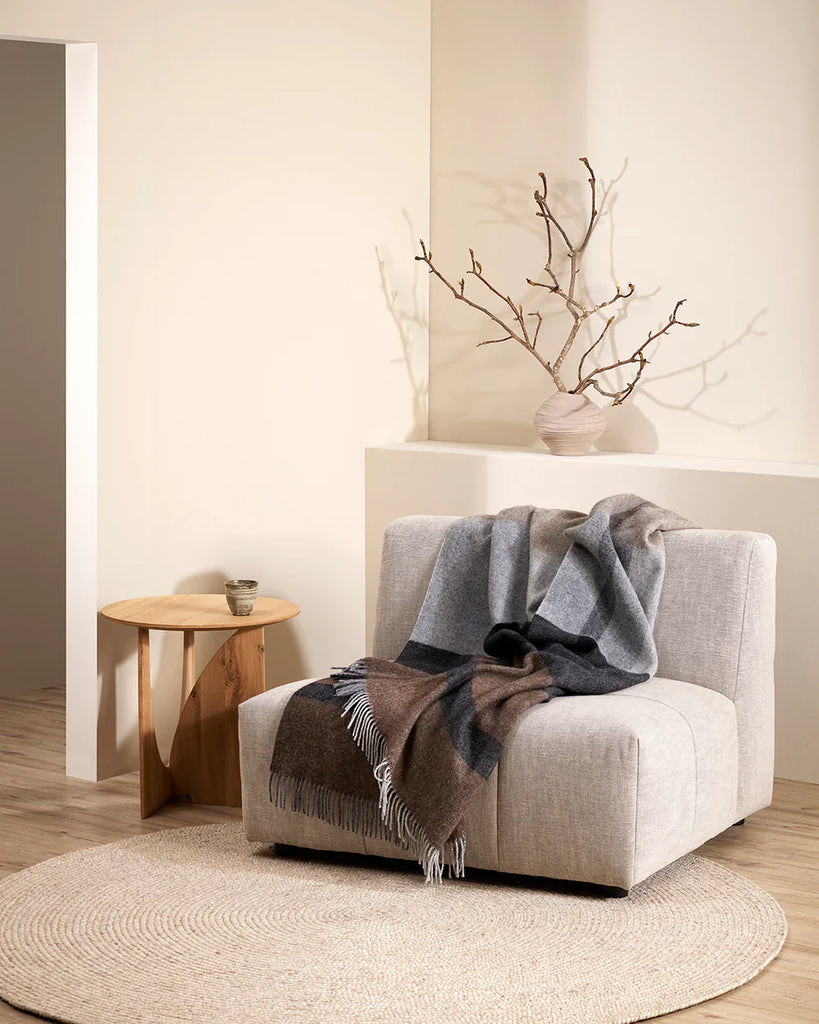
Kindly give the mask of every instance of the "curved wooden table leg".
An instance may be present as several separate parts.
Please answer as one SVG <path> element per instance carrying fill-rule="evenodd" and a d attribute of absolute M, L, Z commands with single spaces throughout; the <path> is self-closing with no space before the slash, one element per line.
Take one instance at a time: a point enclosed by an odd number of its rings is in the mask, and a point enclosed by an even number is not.
<path fill-rule="evenodd" d="M 143 820 L 170 800 L 173 794 L 173 784 L 170 771 L 161 758 L 157 746 L 152 706 L 149 635 L 148 628 L 138 628 L 138 692 L 140 791 L 140 809 Z"/>
<path fill-rule="evenodd" d="M 172 745 L 169 766 L 175 793 L 181 799 L 196 803 L 230 806 L 241 806 L 238 734 L 238 705 L 250 697 L 264 692 L 265 684 L 263 626 L 237 630 L 215 654 L 202 673 L 184 704 Z"/>

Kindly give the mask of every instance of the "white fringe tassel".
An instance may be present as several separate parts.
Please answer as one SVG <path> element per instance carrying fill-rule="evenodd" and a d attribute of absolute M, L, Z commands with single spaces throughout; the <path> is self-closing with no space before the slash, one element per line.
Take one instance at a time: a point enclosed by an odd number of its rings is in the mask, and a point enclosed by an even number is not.
<path fill-rule="evenodd" d="M 386 744 L 375 722 L 366 687 L 365 666 L 361 660 L 333 675 L 336 693 L 349 698 L 342 712 L 354 740 L 372 766 L 374 776 L 379 786 L 379 813 L 389 840 L 406 849 L 412 850 L 424 870 L 426 882 L 432 884 L 442 882 L 444 869 L 448 867 L 450 877 L 464 877 L 465 837 L 447 841 L 442 848 L 433 847 L 425 836 L 422 827 L 393 787 L 390 768 L 386 756 Z"/>

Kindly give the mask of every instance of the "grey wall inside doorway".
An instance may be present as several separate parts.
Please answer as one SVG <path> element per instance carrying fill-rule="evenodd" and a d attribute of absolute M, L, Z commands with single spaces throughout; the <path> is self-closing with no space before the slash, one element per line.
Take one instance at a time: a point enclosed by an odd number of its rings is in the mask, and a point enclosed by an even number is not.
<path fill-rule="evenodd" d="M 63 45 L 0 40 L 0 694 L 7 695 L 65 682 L 65 49 Z"/>

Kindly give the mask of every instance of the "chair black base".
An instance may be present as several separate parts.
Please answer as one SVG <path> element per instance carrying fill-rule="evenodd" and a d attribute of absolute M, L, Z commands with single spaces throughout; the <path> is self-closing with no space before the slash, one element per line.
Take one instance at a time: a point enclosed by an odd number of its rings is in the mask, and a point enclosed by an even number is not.
<path fill-rule="evenodd" d="M 629 896 L 629 890 L 621 887 L 601 885 L 597 885 L 596 888 L 600 895 L 607 898 L 625 898 Z"/>

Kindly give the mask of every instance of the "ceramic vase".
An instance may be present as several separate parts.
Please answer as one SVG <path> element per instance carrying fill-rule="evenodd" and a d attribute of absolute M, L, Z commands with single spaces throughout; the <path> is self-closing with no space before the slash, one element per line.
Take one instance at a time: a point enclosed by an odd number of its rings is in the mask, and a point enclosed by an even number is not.
<path fill-rule="evenodd" d="M 584 395 L 556 392 L 537 409 L 534 418 L 534 425 L 540 437 L 554 455 L 585 455 L 604 430 L 605 421 L 600 409 Z"/>

